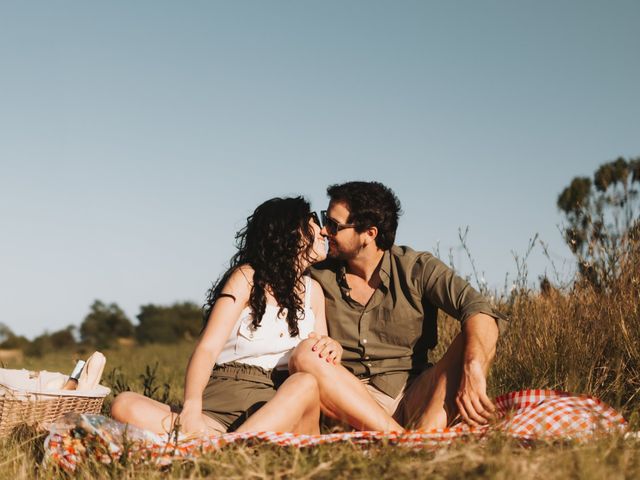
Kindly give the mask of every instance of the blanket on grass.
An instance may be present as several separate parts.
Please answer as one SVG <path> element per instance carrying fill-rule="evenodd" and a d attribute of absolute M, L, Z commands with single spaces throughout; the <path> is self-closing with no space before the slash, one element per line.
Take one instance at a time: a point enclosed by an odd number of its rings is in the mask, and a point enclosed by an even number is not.
<path fill-rule="evenodd" d="M 381 443 L 413 448 L 434 448 L 447 445 L 457 439 L 481 438 L 492 432 L 497 432 L 526 443 L 537 441 L 587 440 L 597 436 L 625 431 L 628 424 L 617 411 L 595 398 L 548 390 L 526 390 L 509 393 L 495 398 L 496 420 L 492 424 L 481 427 L 473 427 L 460 423 L 449 428 L 429 431 L 417 430 L 393 433 L 367 431 L 311 435 L 274 432 L 230 433 L 196 439 L 173 435 L 160 436 L 100 415 L 67 414 L 52 425 L 45 441 L 47 459 L 68 471 L 73 471 L 79 463 L 89 458 L 105 463 L 127 460 L 134 463 L 151 462 L 160 466 L 167 465 L 173 461 L 194 459 L 203 454 L 209 454 L 226 445 L 238 442 L 260 442 L 300 448 L 339 442 L 349 442 L 363 445 Z"/>

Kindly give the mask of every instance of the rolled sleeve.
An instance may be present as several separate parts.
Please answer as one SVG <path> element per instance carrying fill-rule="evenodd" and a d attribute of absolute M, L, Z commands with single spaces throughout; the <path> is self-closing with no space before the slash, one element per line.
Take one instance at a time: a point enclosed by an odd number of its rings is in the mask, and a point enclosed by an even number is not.
<path fill-rule="evenodd" d="M 506 317 L 492 306 L 487 299 L 478 292 L 465 280 L 455 274 L 453 270 L 431 254 L 425 253 L 415 262 L 414 273 L 418 269 L 422 270 L 420 276 L 421 282 L 419 286 L 421 295 L 433 305 L 463 323 L 470 317 L 480 312 L 495 318 L 501 331 L 505 328 Z"/>

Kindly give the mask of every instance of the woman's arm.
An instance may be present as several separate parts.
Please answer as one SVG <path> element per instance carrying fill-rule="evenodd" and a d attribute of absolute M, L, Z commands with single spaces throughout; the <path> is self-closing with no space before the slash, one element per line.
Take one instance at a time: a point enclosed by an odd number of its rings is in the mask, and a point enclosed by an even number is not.
<path fill-rule="evenodd" d="M 325 298 L 321 285 L 315 280 L 311 280 L 311 307 L 315 317 L 314 332 L 320 335 L 328 335 L 325 312 Z"/>
<path fill-rule="evenodd" d="M 243 309 L 248 303 L 251 287 L 249 282 L 252 277 L 253 270 L 249 267 L 244 266 L 237 269 L 230 277 L 223 289 L 223 293 L 229 295 L 221 296 L 214 305 L 205 328 L 188 363 L 185 380 L 184 406 L 181 418 L 186 431 L 192 431 L 192 421 L 199 421 L 202 410 L 202 394 L 208 382 L 213 367 Z"/>
<path fill-rule="evenodd" d="M 311 306 L 315 317 L 315 321 L 314 332 L 310 334 L 309 338 L 316 338 L 317 342 L 311 349 L 317 352 L 320 358 L 325 358 L 328 363 L 340 364 L 343 349 L 339 343 L 329 337 L 325 313 L 325 297 L 321 286 L 316 280 L 312 280 Z"/>

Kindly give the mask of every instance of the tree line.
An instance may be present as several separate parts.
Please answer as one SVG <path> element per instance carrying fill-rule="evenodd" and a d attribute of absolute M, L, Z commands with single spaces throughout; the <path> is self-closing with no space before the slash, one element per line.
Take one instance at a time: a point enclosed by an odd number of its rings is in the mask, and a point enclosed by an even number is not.
<path fill-rule="evenodd" d="M 118 344 L 128 344 L 135 342 L 142 344 L 151 343 L 171 344 L 184 340 L 193 340 L 198 336 L 203 326 L 202 312 L 201 307 L 191 302 L 178 302 L 168 306 L 149 304 L 140 307 L 140 312 L 136 317 L 139 323 L 135 326 L 121 308 L 115 303 L 105 303 L 96 299 L 79 327 L 72 325 L 52 333 L 46 332 L 30 341 L 26 337 L 14 334 L 6 325 L 0 323 L 0 349 L 21 349 L 26 355 L 39 356 L 49 351 L 74 348 L 79 349 L 90 348 L 103 349 L 112 347 Z"/>
<path fill-rule="evenodd" d="M 640 157 L 627 159 L 621 157 L 598 166 L 592 177 L 576 177 L 562 191 L 555 202 L 565 221 L 562 230 L 565 241 L 575 256 L 578 269 L 576 281 L 585 282 L 597 289 L 605 289 L 627 267 L 628 261 L 640 248 Z M 16 335 L 4 324 L 0 323 L 0 349 L 21 349 L 28 355 L 39 355 L 55 349 L 90 347 L 104 349 L 125 341 L 142 343 L 174 343 L 184 339 L 191 340 L 199 335 L 203 326 L 201 307 L 191 302 L 175 303 L 169 306 L 143 305 L 137 317 L 138 324 L 134 326 L 121 308 L 115 303 L 106 304 L 96 299 L 78 329 L 74 326 L 41 335 L 30 341 L 25 337 Z M 550 283 L 545 276 L 540 283 L 543 291 Z"/>

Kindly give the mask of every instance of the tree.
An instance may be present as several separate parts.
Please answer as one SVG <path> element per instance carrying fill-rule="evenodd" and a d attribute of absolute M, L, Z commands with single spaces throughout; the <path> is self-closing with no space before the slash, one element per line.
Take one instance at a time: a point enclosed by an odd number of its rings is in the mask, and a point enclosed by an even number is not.
<path fill-rule="evenodd" d="M 15 335 L 13 331 L 4 323 L 0 323 L 0 348 L 5 349 L 18 349 L 25 350 L 29 346 L 30 342 L 26 337 L 22 336 Z"/>
<path fill-rule="evenodd" d="M 26 352 L 31 343 L 25 336 L 13 335 L 8 337 L 0 344 L 0 348 L 5 349 L 20 349 Z"/>
<path fill-rule="evenodd" d="M 76 327 L 72 325 L 70 325 L 65 328 L 50 334 L 50 341 L 53 348 L 58 350 L 75 347 L 77 345 L 75 337 L 73 333 Z"/>
<path fill-rule="evenodd" d="M 576 177 L 560 194 L 557 201 L 558 208 L 564 213 L 567 223 L 563 230 L 565 239 L 572 252 L 577 256 L 579 270 L 583 277 L 597 287 L 603 287 L 620 273 L 620 267 L 631 246 L 631 240 L 640 227 L 639 217 L 640 209 L 640 157 L 627 160 L 621 157 L 615 160 L 601 165 L 593 175 L 593 181 L 588 177 Z"/>
<path fill-rule="evenodd" d="M 98 348 L 106 348 L 113 344 L 118 337 L 132 337 L 134 334 L 134 328 L 131 322 L 117 304 L 113 303 L 107 305 L 97 299 L 91 306 L 91 311 L 85 318 L 80 327 L 80 334 L 82 340 L 91 344 Z"/>
<path fill-rule="evenodd" d="M 11 329 L 5 324 L 1 322 L 0 323 L 0 344 L 6 341 L 10 338 L 15 336 L 15 335 Z"/>
<path fill-rule="evenodd" d="M 140 314 L 136 316 L 139 322 L 136 328 L 136 338 L 141 343 L 174 343 L 182 339 L 192 339 L 198 336 L 202 327 L 202 313 L 200 308 L 195 304 L 191 302 L 184 302 L 182 303 L 176 303 L 168 307 L 155 305 L 151 304 L 142 306 Z"/>
<path fill-rule="evenodd" d="M 27 355 L 40 357 L 44 354 L 57 350 L 62 350 L 75 351 L 78 345 L 74 336 L 73 331 L 77 328 L 71 325 L 63 329 L 50 333 L 46 332 L 35 338 L 32 342 L 26 341 L 26 344 L 21 347 Z M 15 341 L 20 341 L 20 337 L 16 337 Z"/>

